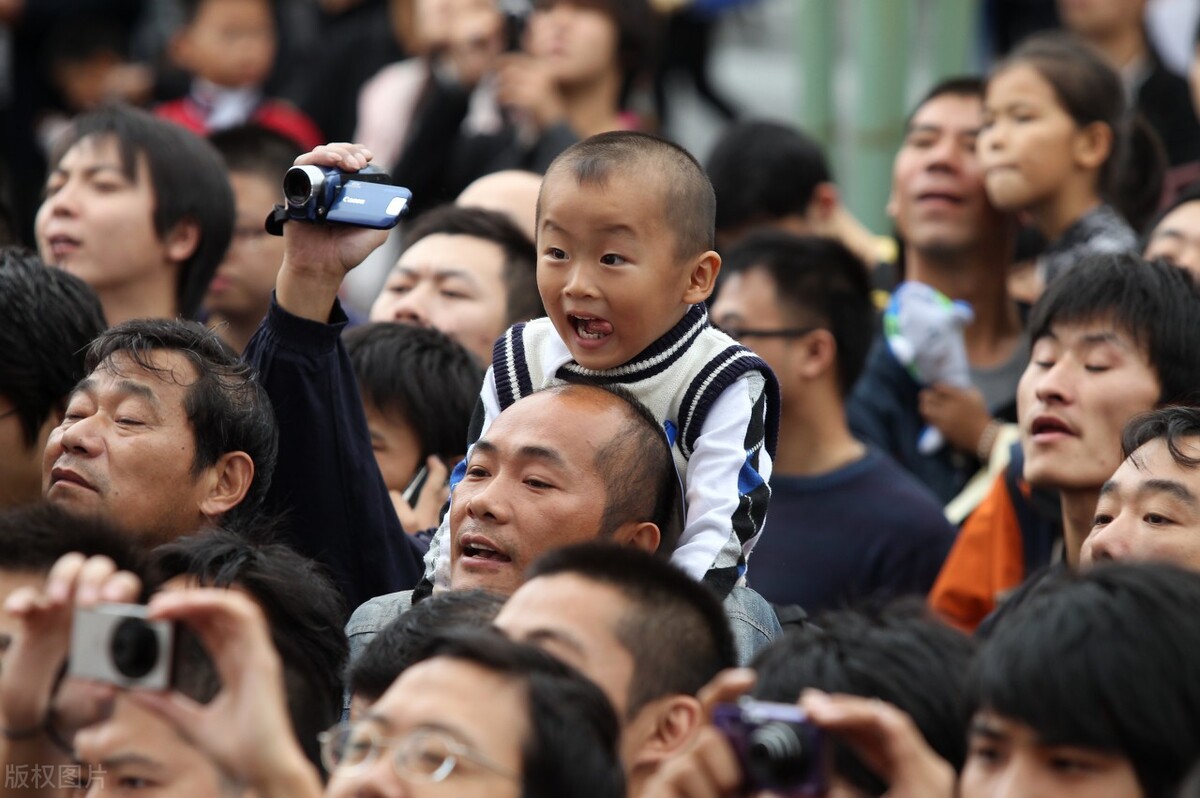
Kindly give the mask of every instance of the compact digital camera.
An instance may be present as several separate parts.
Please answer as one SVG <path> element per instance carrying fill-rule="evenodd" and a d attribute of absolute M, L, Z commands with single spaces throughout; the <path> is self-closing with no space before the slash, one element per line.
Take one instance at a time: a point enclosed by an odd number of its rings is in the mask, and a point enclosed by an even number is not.
<path fill-rule="evenodd" d="M 408 188 L 392 185 L 390 175 L 371 165 L 357 172 L 349 173 L 332 168 L 310 165 L 292 166 L 285 174 L 283 188 L 287 218 L 295 220 L 313 222 L 333 222 L 379 229 L 392 229 L 408 210 L 412 195 Z"/>
<path fill-rule="evenodd" d="M 808 719 L 806 713 L 796 705 L 766 702 L 743 698 L 739 703 L 718 705 L 714 711 L 714 724 L 729 740 L 741 764 L 743 775 L 743 788 L 748 794 L 766 790 L 785 797 L 823 796 L 828 792 L 831 763 L 831 750 L 824 733 Z"/>
<path fill-rule="evenodd" d="M 73 622 L 68 675 L 111 683 L 124 688 L 134 687 L 164 691 L 172 685 L 176 629 L 172 622 L 148 620 L 146 606 L 131 604 L 99 604 L 93 607 L 76 609 Z"/>

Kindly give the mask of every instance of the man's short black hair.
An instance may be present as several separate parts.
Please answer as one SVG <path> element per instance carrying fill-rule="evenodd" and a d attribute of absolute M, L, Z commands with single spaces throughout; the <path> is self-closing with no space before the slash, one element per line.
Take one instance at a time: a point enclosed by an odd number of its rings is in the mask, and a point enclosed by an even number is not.
<path fill-rule="evenodd" d="M 936 619 L 921 600 L 905 599 L 886 606 L 874 606 L 824 613 L 811 624 L 791 630 L 758 653 L 750 664 L 759 674 L 751 695 L 761 700 L 795 703 L 805 688 L 882 699 L 909 714 L 928 744 L 944 759 L 960 770 L 966 754 L 964 731 L 967 719 L 959 700 L 965 674 L 975 648 L 972 640 Z M 871 795 L 883 795 L 887 785 L 845 747 L 836 747 L 835 769 L 859 789 Z"/>
<path fill-rule="evenodd" d="M 986 93 L 986 81 L 982 76 L 966 75 L 948 77 L 934 84 L 921 98 L 914 106 L 906 122 L 906 127 L 910 126 L 913 118 L 920 109 L 933 100 L 946 96 L 974 98 L 982 102 Z"/>
<path fill-rule="evenodd" d="M 209 140 L 221 156 L 229 172 L 256 175 L 279 186 L 281 195 L 284 175 L 302 151 L 294 140 L 274 130 L 252 123 L 215 132 L 209 135 Z M 263 209 L 264 219 L 270 209 Z"/>
<path fill-rule="evenodd" d="M 244 536 L 220 529 L 166 543 L 153 551 L 152 572 L 159 583 L 178 576 L 189 577 L 203 587 L 236 588 L 246 592 L 263 610 L 282 663 L 289 711 L 295 733 L 310 761 L 320 764 L 318 734 L 338 721 L 342 711 L 342 674 L 349 650 L 342 623 L 346 612 L 341 594 L 319 564 L 278 543 L 253 543 Z"/>
<path fill-rule="evenodd" d="M 421 443 L 420 463 L 433 454 L 448 460 L 461 458 L 465 452 L 469 426 L 483 380 L 483 370 L 466 349 L 437 329 L 383 322 L 365 325 L 346 331 L 343 339 L 363 397 L 382 412 L 397 414 L 411 425 Z"/>
<path fill-rule="evenodd" d="M 543 317 L 545 312 L 536 283 L 536 263 L 535 250 L 527 235 L 508 217 L 498 212 L 485 209 L 447 204 L 422 214 L 405 233 L 405 248 L 409 247 L 425 237 L 436 234 L 469 236 L 490 242 L 501 248 L 503 255 L 503 275 L 507 292 L 506 300 L 507 324 Z"/>
<path fill-rule="evenodd" d="M 676 253 L 679 258 L 690 258 L 714 247 L 716 196 L 708 177 L 699 163 L 686 149 L 661 137 L 633 131 L 613 131 L 595 135 L 573 145 L 556 157 L 546 171 L 546 178 L 559 171 L 573 176 L 578 185 L 604 185 L 617 175 L 638 181 L 646 190 L 657 191 L 663 219 L 675 238 Z M 537 214 L 539 227 L 546 182 L 544 178 L 538 201 Z"/>
<path fill-rule="evenodd" d="M 182 13 L 182 22 L 186 25 L 191 24 L 199 13 L 203 6 L 209 0 L 179 0 L 179 6 Z M 276 3 L 276 0 L 264 0 L 274 11 Z"/>
<path fill-rule="evenodd" d="M 1200 683 L 1191 668 L 1200 649 L 1200 575 L 1169 564 L 1101 564 L 1085 572 L 1056 572 L 1020 595 L 1018 604 L 1005 613 L 978 652 L 965 684 L 968 710 L 989 711 L 1029 726 L 1047 744 L 1088 747 L 1128 757 L 1146 796 L 1170 796 L 1200 754 Z"/>
<path fill-rule="evenodd" d="M 181 265 L 176 288 L 176 301 L 180 316 L 195 318 L 212 277 L 231 240 L 235 218 L 234 196 L 221 158 L 208 141 L 175 124 L 155 117 L 146 111 L 123 105 L 112 105 L 76 117 L 67 131 L 57 139 L 50 160 L 50 171 L 56 169 L 66 152 L 83 140 L 116 141 L 122 170 L 130 182 L 136 182 L 139 158 L 144 157 L 154 197 L 153 227 L 161 240 L 179 224 L 187 222 L 197 224 L 199 240 L 194 253 Z"/>
<path fill-rule="evenodd" d="M 722 133 L 707 160 L 707 172 L 717 196 L 715 225 L 718 232 L 773 222 L 789 216 L 806 214 L 817 186 L 834 180 L 825 154 L 817 142 L 798 128 L 775 121 L 743 121 L 733 123 Z"/>
<path fill-rule="evenodd" d="M 144 575 L 144 551 L 134 540 L 107 521 L 94 516 L 76 516 L 56 505 L 45 502 L 37 502 L 0 512 L 0 573 L 47 574 L 56 561 L 65 554 L 76 552 L 89 556 L 107 556 L 121 569 Z"/>
<path fill-rule="evenodd" d="M 1155 440 L 1163 440 L 1174 462 L 1182 468 L 1193 469 L 1200 465 L 1200 458 L 1186 454 L 1182 448 L 1188 438 L 1200 438 L 1200 408 L 1189 406 L 1168 406 L 1137 415 L 1127 423 L 1123 431 L 1122 441 L 1123 459 L 1129 459 L 1141 447 Z"/>
<path fill-rule="evenodd" d="M 244 499 L 222 517 L 222 525 L 235 527 L 249 523 L 260 510 L 271 481 L 278 449 L 278 431 L 269 397 L 249 367 L 211 330 L 195 322 L 140 319 L 125 322 L 106 331 L 90 345 L 84 365 L 88 375 L 99 367 L 112 368 L 115 355 L 123 354 L 139 367 L 151 373 L 160 372 L 151 361 L 153 353 L 159 351 L 180 352 L 195 367 L 198 377 L 185 394 L 184 409 L 195 434 L 196 452 L 193 468 L 194 474 L 216 463 L 227 452 L 244 451 L 254 462 L 253 479 Z"/>
<path fill-rule="evenodd" d="M 414 662 L 414 655 L 432 636 L 456 627 L 482 628 L 490 626 L 504 604 L 504 597 L 482 590 L 464 590 L 438 593 L 417 603 L 383 628 L 348 667 L 346 682 L 350 693 L 374 702 L 383 694 L 396 678 Z"/>
<path fill-rule="evenodd" d="M 606 500 L 600 529 L 601 536 L 610 536 L 626 523 L 652 522 L 659 528 L 661 542 L 655 555 L 668 560 L 675 549 L 685 521 L 682 486 L 666 434 L 649 409 L 629 391 L 619 386 L 596 384 L 572 375 L 567 385 L 554 386 L 543 390 L 558 394 L 595 390 L 619 400 L 625 421 L 619 432 L 595 453 L 595 464 L 605 484 Z"/>
<path fill-rule="evenodd" d="M 1068 324 L 1109 323 L 1132 338 L 1145 351 L 1150 366 L 1156 371 L 1161 387 L 1158 404 L 1187 403 L 1200 388 L 1200 347 L 1196 346 L 1195 331 L 1200 328 L 1200 296 L 1195 279 L 1185 270 L 1163 262 L 1148 262 L 1133 254 L 1098 254 L 1086 257 L 1050 282 L 1032 310 L 1028 326 L 1032 342 L 1051 335 L 1055 326 Z"/>
<path fill-rule="evenodd" d="M 99 301 L 92 289 L 77 277 L 55 268 L 48 268 L 35 254 L 19 248 L 0 247 L 0 393 L 11 402 L 19 417 L 26 448 L 33 447 L 37 443 L 39 431 L 51 414 L 65 410 L 66 400 L 75 385 L 84 375 L 84 350 L 106 327 Z"/>
<path fill-rule="evenodd" d="M 838 382 L 843 398 L 848 396 L 864 367 L 874 330 L 870 279 L 865 264 L 839 241 L 831 238 L 811 236 L 800 237 L 780 231 L 761 231 L 748 237 L 729 251 L 724 260 L 725 276 L 755 269 L 764 269 L 775 282 L 778 300 L 790 327 L 815 327 L 827 329 L 836 341 Z"/>
<path fill-rule="evenodd" d="M 496 630 L 457 630 L 436 634 L 417 655 L 416 662 L 442 656 L 470 663 L 522 684 L 527 697 L 530 734 L 522 743 L 522 798 L 620 798 L 625 795 L 625 779 L 618 752 L 619 725 L 615 713 L 601 689 L 571 667 L 533 646 L 512 641 Z"/>
<path fill-rule="evenodd" d="M 627 701 L 626 721 L 635 716 L 644 705 L 664 696 L 680 694 L 694 695 L 720 671 L 737 665 L 737 655 L 729 623 L 720 601 L 712 591 L 673 566 L 635 548 L 606 542 L 595 542 L 555 549 L 538 558 L 526 573 L 526 581 L 559 575 L 572 575 L 613 588 L 630 604 L 617 624 L 616 637 L 635 661 Z"/>

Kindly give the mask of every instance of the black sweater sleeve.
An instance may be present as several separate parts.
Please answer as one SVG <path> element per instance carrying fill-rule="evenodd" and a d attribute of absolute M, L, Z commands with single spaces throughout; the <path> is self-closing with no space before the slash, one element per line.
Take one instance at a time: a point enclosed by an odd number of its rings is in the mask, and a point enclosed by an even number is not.
<path fill-rule="evenodd" d="M 266 501 L 268 511 L 280 516 L 287 541 L 303 554 L 325 564 L 352 609 L 371 597 L 413 588 L 424 571 L 422 547 L 403 530 L 373 456 L 367 425 L 352 367 L 339 335 L 348 320 L 338 303 L 334 305 L 328 325 L 293 316 L 273 301 L 268 315 L 246 349 L 244 359 L 254 367 L 273 404 L 280 431 L 279 458 Z"/>

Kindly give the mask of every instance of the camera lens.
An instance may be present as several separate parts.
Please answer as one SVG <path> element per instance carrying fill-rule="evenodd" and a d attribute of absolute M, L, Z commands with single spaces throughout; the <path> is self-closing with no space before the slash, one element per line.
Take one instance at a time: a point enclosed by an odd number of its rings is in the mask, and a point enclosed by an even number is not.
<path fill-rule="evenodd" d="M 313 183 L 307 169 L 303 167 L 291 167 L 285 175 L 283 187 L 286 201 L 293 206 L 303 206 L 313 194 Z"/>
<path fill-rule="evenodd" d="M 111 640 L 111 657 L 114 668 L 123 676 L 130 679 L 141 679 L 153 670 L 159 660 L 160 650 L 158 635 L 145 620 L 138 618 L 126 618 L 119 623 L 114 630 Z"/>
<path fill-rule="evenodd" d="M 795 725 L 782 722 L 768 722 L 751 731 L 747 743 L 747 765 L 761 784 L 775 786 L 787 786 L 802 781 L 807 775 L 809 757 Z"/>

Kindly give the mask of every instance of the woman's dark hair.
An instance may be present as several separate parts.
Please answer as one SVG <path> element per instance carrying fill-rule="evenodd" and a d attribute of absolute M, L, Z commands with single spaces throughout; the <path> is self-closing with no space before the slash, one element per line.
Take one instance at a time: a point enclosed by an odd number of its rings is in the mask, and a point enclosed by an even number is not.
<path fill-rule="evenodd" d="M 599 687 L 572 668 L 536 647 L 510 640 L 494 629 L 482 630 L 452 630 L 433 637 L 417 655 L 415 662 L 440 657 L 466 661 L 522 684 L 528 700 L 527 717 L 530 733 L 522 745 L 522 798 L 622 798 L 625 794 L 624 774 L 618 751 L 619 724 L 614 710 Z"/>
<path fill-rule="evenodd" d="M 1060 105 L 1080 128 L 1100 122 L 1111 130 L 1113 143 L 1109 157 L 1099 169 L 1097 191 L 1102 198 L 1117 208 L 1135 230 L 1141 231 L 1151 218 L 1160 200 L 1166 168 L 1166 155 L 1158 136 L 1144 119 L 1127 111 L 1124 88 L 1119 74 L 1099 53 L 1081 41 L 1067 34 L 1054 32 L 1035 34 L 1020 44 L 993 72 L 993 76 L 1021 63 L 1032 67 L 1051 87 Z"/>

